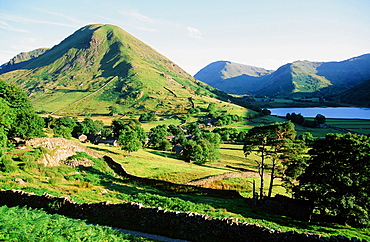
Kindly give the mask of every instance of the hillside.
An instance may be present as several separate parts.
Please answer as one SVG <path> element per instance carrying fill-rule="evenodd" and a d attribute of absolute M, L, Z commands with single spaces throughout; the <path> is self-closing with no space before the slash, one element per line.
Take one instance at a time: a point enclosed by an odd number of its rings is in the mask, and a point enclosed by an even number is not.
<path fill-rule="evenodd" d="M 196 80 L 171 61 L 144 43 L 118 27 L 111 25 L 100 25 L 96 24 L 83 27 L 43 54 L 23 62 L 22 67 L 1 74 L 0 78 L 19 85 L 27 91 L 36 110 L 65 115 L 90 114 L 108 114 L 108 106 L 117 106 L 123 113 L 155 111 L 164 114 L 182 112 L 196 103 L 221 103 L 212 92 L 214 89 Z M 233 104 L 224 103 L 228 106 Z"/>
<path fill-rule="evenodd" d="M 260 78 L 272 73 L 273 71 L 257 67 L 242 64 L 226 61 L 218 61 L 210 64 L 205 67 L 198 72 L 194 76 L 195 78 L 204 82 L 210 85 L 215 88 L 219 89 L 228 93 L 236 94 L 240 92 L 240 87 L 244 90 L 255 90 L 259 83 L 262 78 Z"/>
<path fill-rule="evenodd" d="M 370 90 L 370 80 L 368 80 L 342 93 L 337 97 L 336 98 L 337 100 L 343 103 L 355 105 L 360 105 L 370 107 L 370 94 L 369 96 Z"/>
<path fill-rule="evenodd" d="M 321 62 L 299 61 L 293 62 L 280 67 L 276 71 L 268 73 L 264 72 L 263 75 L 239 74 L 228 78 L 226 73 L 217 72 L 214 68 L 210 68 L 212 64 L 204 68 L 195 75 L 196 78 L 224 91 L 228 93 L 237 94 L 248 94 L 264 96 L 264 95 L 273 96 L 289 96 L 293 94 L 314 94 L 327 97 L 336 95 L 360 84 L 370 78 L 370 54 L 359 56 L 340 62 Z"/>
<path fill-rule="evenodd" d="M 0 66 L 0 74 L 14 70 L 22 68 L 24 66 L 35 58 L 43 54 L 48 50 L 50 50 L 47 48 L 40 48 L 27 52 L 22 52 L 14 57 L 8 62 Z"/>

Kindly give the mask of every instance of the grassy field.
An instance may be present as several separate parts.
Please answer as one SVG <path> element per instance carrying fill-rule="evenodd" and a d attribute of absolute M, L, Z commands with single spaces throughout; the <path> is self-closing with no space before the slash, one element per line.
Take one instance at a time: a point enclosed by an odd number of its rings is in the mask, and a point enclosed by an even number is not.
<path fill-rule="evenodd" d="M 77 202 L 95 202 L 110 201 L 118 203 L 123 202 L 138 202 L 148 206 L 159 206 L 165 209 L 195 212 L 206 214 L 217 218 L 230 217 L 243 221 L 285 231 L 294 230 L 301 232 L 307 231 L 328 236 L 334 234 L 339 234 L 349 237 L 356 237 L 370 240 L 369 230 L 356 229 L 351 227 L 327 224 L 310 224 L 290 219 L 284 216 L 270 214 L 250 208 L 242 198 L 220 198 L 201 195 L 179 194 L 161 190 L 124 179 L 120 179 L 103 161 L 94 159 L 95 165 L 90 168 L 74 168 L 63 165 L 55 167 L 47 167 L 26 162 L 22 156 L 23 151 L 15 150 L 13 157 L 18 157 L 13 163 L 20 168 L 7 172 L 3 172 L 0 178 L 1 189 L 18 189 L 36 193 L 41 195 L 45 192 L 58 196 L 69 196 Z M 254 170 L 256 169 L 253 159 L 245 159 L 240 145 L 222 144 L 220 161 L 210 164 L 202 165 L 190 164 L 178 159 L 168 152 L 159 152 L 149 149 L 144 149 L 128 155 L 117 148 L 103 145 L 87 145 L 102 153 L 108 154 L 122 164 L 128 172 L 139 176 L 157 178 L 180 183 L 213 175 L 238 171 L 225 165 Z M 226 189 L 238 189 L 245 197 L 250 197 L 251 183 L 254 179 L 258 188 L 259 177 L 255 176 L 244 178 L 232 178 L 210 185 L 215 188 L 220 186 Z M 275 192 L 283 193 L 283 191 L 275 190 Z M 17 178 L 23 179 L 22 184 Z"/>
<path fill-rule="evenodd" d="M 331 126 L 342 128 L 347 130 L 357 132 L 362 134 L 369 135 L 370 133 L 370 120 L 358 119 L 350 119 L 352 120 L 344 119 L 326 119 L 326 124 L 327 124 Z"/>
<path fill-rule="evenodd" d="M 0 178 L 1 188 L 6 189 L 19 189 L 40 194 L 45 192 L 58 196 L 69 196 L 77 202 L 100 202 L 109 200 L 113 202 L 138 202 L 150 206 L 159 206 L 166 209 L 175 210 L 181 208 L 187 211 L 202 213 L 218 218 L 231 217 L 247 222 L 285 231 L 292 230 L 321 234 L 328 236 L 336 234 L 370 240 L 370 229 L 358 229 L 350 227 L 331 224 L 310 224 L 290 219 L 284 216 L 270 214 L 252 209 L 241 199 L 217 198 L 213 197 L 185 194 L 178 194 L 143 185 L 137 182 L 132 182 L 126 179 L 120 179 L 103 161 L 95 161 L 95 166 L 91 168 L 73 168 L 65 166 L 53 167 L 42 167 L 38 165 L 31 165 L 8 173 L 4 172 Z M 260 158 L 254 153 L 247 158 L 243 156 L 242 144 L 221 144 L 220 157 L 218 161 L 201 165 L 184 162 L 172 152 L 144 149 L 128 154 L 117 147 L 99 145 L 85 144 L 90 148 L 110 156 L 123 165 L 128 173 L 142 177 L 153 178 L 178 183 L 184 183 L 216 175 L 244 170 L 251 172 L 248 177 L 231 178 L 210 183 L 204 186 L 212 188 L 237 190 L 243 197 L 252 197 L 252 184 L 254 181 L 258 190 L 260 179 L 256 173 L 257 169 L 255 160 Z M 232 126 L 240 130 L 248 130 L 254 126 L 286 121 L 271 115 L 237 123 Z M 180 120 L 176 118 L 169 118 L 152 123 L 142 125 L 146 131 L 159 124 L 179 124 Z M 296 125 L 298 132 L 311 132 L 316 136 L 323 137 L 328 129 L 310 129 Z M 93 116 L 93 119 L 103 118 L 103 122 L 107 125 L 116 117 L 104 116 Z M 21 154 L 16 152 L 15 164 L 19 167 L 24 167 Z M 288 195 L 283 187 L 275 186 L 272 194 L 281 194 Z M 340 120 L 327 120 L 340 125 L 351 124 Z M 269 182 L 269 176 L 265 178 L 265 193 Z M 366 125 L 366 122 L 354 122 L 353 124 Z M 16 178 L 22 179 L 26 183 L 18 183 Z M 129 119 L 134 117 L 123 117 Z M 276 185 L 281 181 L 277 180 Z"/>

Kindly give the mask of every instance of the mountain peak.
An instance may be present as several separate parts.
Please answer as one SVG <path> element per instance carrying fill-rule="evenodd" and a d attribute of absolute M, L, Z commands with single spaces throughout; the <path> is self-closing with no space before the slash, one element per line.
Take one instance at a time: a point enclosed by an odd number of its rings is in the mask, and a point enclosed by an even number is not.
<path fill-rule="evenodd" d="M 141 112 L 156 111 L 160 113 L 172 113 L 176 110 L 190 108 L 194 102 L 189 101 L 189 97 L 197 98 L 196 92 L 208 96 L 212 95 L 212 88 L 203 84 L 196 80 L 174 63 L 141 41 L 115 25 L 91 24 L 79 29 L 42 55 L 32 59 L 20 68 L 4 73 L 0 77 L 18 84 L 28 91 L 36 109 L 62 114 L 74 114 L 83 112 L 90 113 L 107 113 L 107 107 L 115 105 L 128 112 L 135 110 L 141 110 Z"/>
<path fill-rule="evenodd" d="M 253 77 L 258 77 L 266 75 L 272 72 L 263 68 L 232 62 L 228 61 L 217 61 L 208 65 L 202 69 L 197 73 L 193 76 L 198 79 L 211 85 L 222 80 L 237 77 L 243 75 Z"/>
<path fill-rule="evenodd" d="M 196 78 L 209 84 L 212 86 L 228 93 L 237 94 L 245 94 L 275 96 L 288 96 L 297 93 L 315 94 L 329 96 L 337 94 L 362 83 L 363 82 L 370 79 L 370 54 L 363 55 L 339 62 L 313 62 L 306 60 L 300 60 L 280 66 L 276 71 L 267 71 L 262 68 L 258 68 L 247 66 L 237 69 L 238 64 L 231 62 L 217 62 L 216 68 L 211 68 L 213 63 L 205 67 L 195 75 Z"/>

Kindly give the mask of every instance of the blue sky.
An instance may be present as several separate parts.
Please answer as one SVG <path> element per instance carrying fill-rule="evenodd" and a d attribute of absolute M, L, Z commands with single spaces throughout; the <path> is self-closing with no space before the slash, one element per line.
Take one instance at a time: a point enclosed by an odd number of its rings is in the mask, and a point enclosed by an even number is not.
<path fill-rule="evenodd" d="M 258 0 L 185 0 L 102 0 L 0 0 L 0 64 L 5 63 L 16 54 L 42 47 L 52 47 L 81 27 L 92 23 L 112 24 L 120 27 L 166 56 L 192 75 L 211 62 L 225 60 L 271 69 L 275 69 L 284 64 L 298 60 L 323 61 L 340 61 L 370 52 L 370 0 L 364 0 Z"/>

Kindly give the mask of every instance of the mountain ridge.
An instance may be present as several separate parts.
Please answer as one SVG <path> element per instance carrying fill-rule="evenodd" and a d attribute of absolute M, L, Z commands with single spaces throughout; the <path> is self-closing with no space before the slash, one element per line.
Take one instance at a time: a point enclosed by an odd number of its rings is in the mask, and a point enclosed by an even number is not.
<path fill-rule="evenodd" d="M 195 79 L 174 63 L 146 44 L 115 25 L 94 24 L 85 26 L 79 29 L 46 52 L 31 60 L 25 61 L 21 68 L 2 73 L 0 78 L 19 85 L 27 91 L 36 110 L 52 113 L 57 110 L 57 114 L 68 115 L 99 113 L 108 113 L 108 107 L 113 105 L 118 107 L 126 113 L 134 111 L 145 112 L 172 113 L 181 112 L 193 106 L 194 100 L 189 99 L 199 99 L 199 102 L 220 102 L 214 93 L 215 89 Z"/>
<path fill-rule="evenodd" d="M 370 78 L 370 54 L 366 54 L 355 57 L 342 61 L 323 62 L 297 61 L 283 65 L 276 70 L 261 76 L 256 77 L 246 73 L 230 78 L 226 78 L 218 77 L 214 70 L 209 68 L 212 63 L 201 69 L 194 77 L 209 84 L 214 87 L 231 94 L 249 94 L 261 96 L 289 96 L 297 94 L 328 96 L 336 95 L 360 84 Z M 207 78 L 203 76 L 213 77 L 213 79 Z M 244 65 L 250 67 L 249 65 Z"/>

